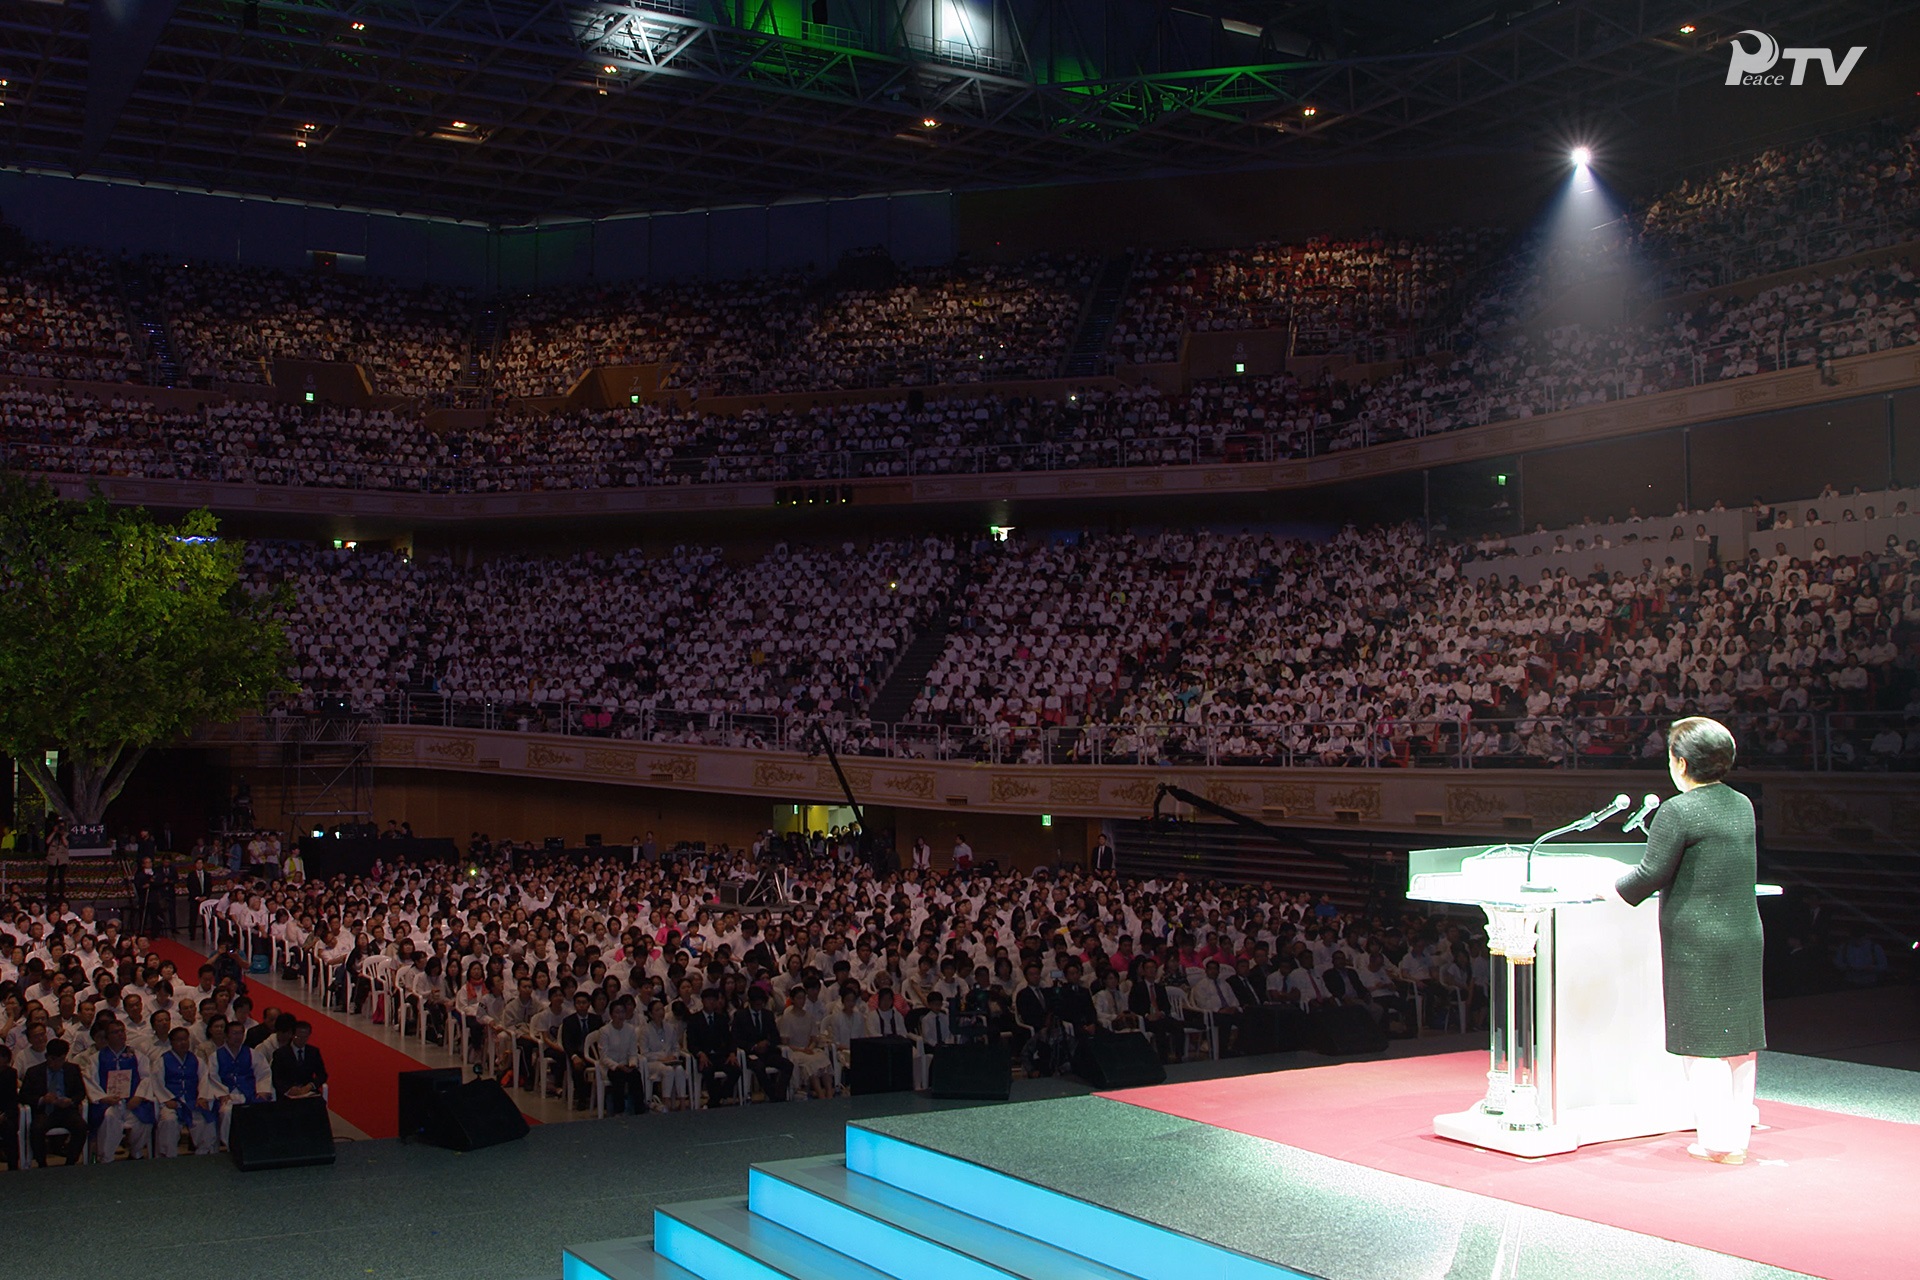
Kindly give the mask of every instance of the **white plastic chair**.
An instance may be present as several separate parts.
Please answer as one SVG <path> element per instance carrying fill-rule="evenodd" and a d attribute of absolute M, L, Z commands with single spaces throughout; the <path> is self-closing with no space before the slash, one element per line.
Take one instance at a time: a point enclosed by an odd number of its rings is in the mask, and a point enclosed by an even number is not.
<path fill-rule="evenodd" d="M 20 1120 L 15 1138 L 19 1146 L 20 1169 L 35 1168 L 30 1140 L 32 1108 L 23 1104 L 20 1109 Z M 95 1161 L 92 1136 L 88 1133 L 82 1145 L 80 1163 L 89 1164 Z M 73 1130 L 62 1126 L 53 1126 L 46 1132 L 49 1139 L 55 1135 L 72 1136 Z M 83 1122 L 82 1131 L 86 1128 Z"/>
<path fill-rule="evenodd" d="M 606 1071 L 599 1051 L 603 1028 L 597 1028 L 587 1034 L 583 1042 L 582 1055 L 588 1064 L 587 1073 L 593 1089 L 594 1110 L 597 1118 L 605 1118 Z"/>

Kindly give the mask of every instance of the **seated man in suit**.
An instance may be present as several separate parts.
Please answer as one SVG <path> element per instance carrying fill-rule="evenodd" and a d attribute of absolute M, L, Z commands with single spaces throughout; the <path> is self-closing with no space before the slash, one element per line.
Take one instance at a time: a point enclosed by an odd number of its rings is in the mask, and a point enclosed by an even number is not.
<path fill-rule="evenodd" d="M 711 1100 L 715 1105 L 731 1097 L 737 1077 L 735 1058 L 736 1043 L 728 1020 L 721 1008 L 721 994 L 718 988 L 708 987 L 701 994 L 702 1009 L 687 1018 L 685 1039 Z"/>
<path fill-rule="evenodd" d="M 1134 983 L 1128 996 L 1129 1011 L 1138 1016 L 1154 1043 L 1161 1060 L 1177 1062 L 1184 1060 L 1184 1025 L 1172 1016 L 1172 1004 L 1165 985 L 1159 979 L 1159 964 L 1149 959 L 1140 964 L 1140 977 Z"/>
<path fill-rule="evenodd" d="M 45 1044 L 46 1060 L 28 1068 L 21 1085 L 21 1104 L 30 1108 L 29 1143 L 34 1163 L 46 1166 L 51 1129 L 61 1129 L 63 1133 L 58 1150 L 68 1165 L 79 1163 L 83 1156 L 87 1139 L 87 1126 L 80 1105 L 86 1096 L 84 1077 L 79 1067 L 68 1061 L 69 1045 L 64 1039 L 54 1038 Z"/>
<path fill-rule="evenodd" d="M 734 1041 L 745 1050 L 746 1066 L 754 1075 L 767 1099 L 776 1102 L 786 1100 L 794 1068 L 781 1049 L 782 1040 L 777 1021 L 768 1008 L 768 994 L 765 988 L 756 985 L 749 988 L 747 995 L 749 1007 L 734 1014 L 732 1030 Z"/>
<path fill-rule="evenodd" d="M 604 1025 L 604 1020 L 592 1010 L 591 996 L 584 992 L 578 992 L 574 998 L 574 1011 L 566 1017 L 559 1027 L 559 1038 L 569 1066 L 574 1088 L 574 1104 L 577 1109 L 585 1109 L 591 1105 L 585 1044 L 587 1036 Z"/>
<path fill-rule="evenodd" d="M 300 1098 L 320 1095 L 327 1080 L 327 1075 L 320 1051 L 309 1043 L 313 1026 L 308 1021 L 292 1021 L 290 1041 L 272 1054 L 271 1069 L 274 1091 L 280 1099 Z M 276 1026 L 292 1020 L 292 1015 L 282 1014 Z"/>

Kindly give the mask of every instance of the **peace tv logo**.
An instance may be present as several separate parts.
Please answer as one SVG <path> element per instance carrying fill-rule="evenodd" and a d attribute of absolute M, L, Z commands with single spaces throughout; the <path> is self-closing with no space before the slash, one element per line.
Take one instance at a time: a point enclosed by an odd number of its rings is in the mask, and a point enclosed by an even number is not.
<path fill-rule="evenodd" d="M 1729 86 L 1803 86 L 1809 62 L 1818 62 L 1826 85 L 1837 86 L 1844 84 L 1865 51 L 1865 46 L 1852 47 L 1843 60 L 1837 60 L 1833 50 L 1826 48 L 1782 48 L 1770 34 L 1747 28 L 1729 39 L 1730 63 L 1725 83 Z M 1759 44 L 1750 52 L 1742 42 L 1742 37 L 1754 37 Z M 1791 73 L 1775 70 L 1783 60 L 1792 64 Z"/>

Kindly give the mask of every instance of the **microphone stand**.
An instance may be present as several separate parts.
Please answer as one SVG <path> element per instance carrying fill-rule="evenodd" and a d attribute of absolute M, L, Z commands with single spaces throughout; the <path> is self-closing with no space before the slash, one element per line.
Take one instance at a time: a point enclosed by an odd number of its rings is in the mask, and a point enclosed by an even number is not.
<path fill-rule="evenodd" d="M 1521 888 L 1524 893 L 1552 893 L 1558 890 L 1553 886 L 1534 882 L 1531 871 L 1533 855 L 1538 848 L 1548 841 L 1565 834 L 1590 830 L 1615 814 L 1624 810 L 1631 801 L 1623 794 L 1607 805 L 1572 822 L 1548 832 L 1534 840 L 1527 848 L 1525 878 Z"/>

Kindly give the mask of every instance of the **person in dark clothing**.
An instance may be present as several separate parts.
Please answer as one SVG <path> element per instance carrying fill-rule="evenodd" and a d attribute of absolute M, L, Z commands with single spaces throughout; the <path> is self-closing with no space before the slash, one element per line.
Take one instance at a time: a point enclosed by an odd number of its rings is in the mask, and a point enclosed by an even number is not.
<path fill-rule="evenodd" d="M 17 1169 L 21 1156 L 18 1142 L 19 1126 L 19 1078 L 12 1064 L 12 1052 L 4 1043 L 0 1043 L 0 1156 L 8 1169 Z"/>
<path fill-rule="evenodd" d="M 1757 1051 L 1765 1046 L 1762 994 L 1763 934 L 1755 898 L 1756 860 L 1755 818 L 1752 802 L 1724 782 L 1735 761 L 1735 742 L 1725 726 L 1702 716 L 1676 721 L 1668 735 L 1670 777 L 1681 793 L 1656 810 L 1642 863 L 1619 878 L 1615 891 L 1626 904 L 1637 906 L 1658 890 L 1668 1051 L 1685 1059 L 1699 1139 L 1687 1149 L 1695 1158 L 1729 1164 L 1744 1163 L 1753 1123 Z"/>
<path fill-rule="evenodd" d="M 1129 1010 L 1140 1018 L 1143 1025 L 1153 1040 L 1162 1061 L 1182 1061 L 1184 1057 L 1185 1027 L 1182 1022 L 1172 1016 L 1172 1005 L 1165 985 L 1159 981 L 1159 966 L 1149 959 L 1140 966 L 1140 977 L 1134 984 L 1128 996 Z"/>
<path fill-rule="evenodd" d="M 715 1105 L 732 1096 L 738 1076 L 735 1038 L 727 1016 L 721 1008 L 721 992 L 711 987 L 702 991 L 702 1008 L 687 1019 L 685 1033 L 687 1049 L 695 1055 L 696 1066 L 711 1100 Z"/>
<path fill-rule="evenodd" d="M 84 1077 L 79 1067 L 68 1061 L 68 1043 L 57 1037 L 46 1044 L 47 1060 L 30 1068 L 21 1084 L 22 1104 L 32 1108 L 29 1132 L 29 1143 L 34 1163 L 45 1167 L 53 1129 L 64 1131 L 57 1150 L 68 1165 L 78 1164 L 84 1155 L 87 1139 L 87 1124 L 80 1105 L 85 1097 Z"/>
<path fill-rule="evenodd" d="M 734 1014 L 732 1030 L 734 1041 L 744 1052 L 747 1069 L 752 1072 L 769 1101 L 785 1101 L 794 1067 L 781 1050 L 781 1036 L 775 1019 L 768 1009 L 768 994 L 765 988 L 755 986 L 748 989 L 748 1008 Z"/>
<path fill-rule="evenodd" d="M 560 1026 L 560 1040 L 569 1066 L 574 1088 L 574 1105 L 582 1110 L 590 1105 L 591 1093 L 588 1078 L 589 1065 L 585 1055 L 585 1040 L 590 1033 L 604 1025 L 604 1019 L 592 1011 L 591 997 L 582 991 L 574 997 L 574 1010 Z"/>

